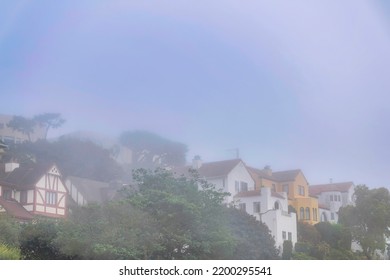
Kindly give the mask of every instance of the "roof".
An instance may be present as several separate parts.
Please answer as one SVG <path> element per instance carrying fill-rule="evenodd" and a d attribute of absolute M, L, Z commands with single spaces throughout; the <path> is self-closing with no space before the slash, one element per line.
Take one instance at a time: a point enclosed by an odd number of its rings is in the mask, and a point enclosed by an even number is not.
<path fill-rule="evenodd" d="M 323 209 L 330 210 L 330 209 L 327 205 L 323 204 L 320 204 L 319 202 L 318 207 L 318 208 Z"/>
<path fill-rule="evenodd" d="M 235 167 L 243 160 L 240 159 L 233 159 L 231 160 L 218 161 L 214 162 L 203 163 L 199 169 L 195 169 L 198 171 L 199 175 L 206 178 L 221 177 L 227 176 L 232 170 Z M 186 166 L 184 167 L 175 169 L 175 173 L 179 174 L 180 175 L 188 175 L 190 169 L 192 169 L 192 166 Z"/>
<path fill-rule="evenodd" d="M 43 175 L 48 172 L 51 167 L 56 166 L 52 163 L 45 163 L 41 164 L 36 164 L 22 165 L 11 172 L 6 173 L 3 168 L 0 173 L 0 184 L 5 186 L 14 188 L 20 190 L 29 189 L 35 186 Z"/>
<path fill-rule="evenodd" d="M 309 187 L 309 191 L 310 195 L 314 195 L 315 196 L 320 194 L 324 192 L 331 192 L 336 191 L 341 192 L 345 192 L 349 191 L 350 188 L 354 186 L 354 183 L 352 182 L 344 182 L 340 183 L 334 183 L 317 185 L 313 185 Z"/>
<path fill-rule="evenodd" d="M 255 189 L 257 190 L 252 190 L 248 191 L 240 192 L 233 197 L 237 198 L 242 197 L 246 197 L 261 196 L 261 189 Z M 285 199 L 282 195 L 274 191 L 271 191 L 271 195 L 278 198 Z"/>
<path fill-rule="evenodd" d="M 16 218 L 25 220 L 29 220 L 33 219 L 34 216 L 30 213 L 20 204 L 15 200 L 6 200 L 0 197 L 0 206 L 1 206 L 5 209 L 8 214 Z"/>
<path fill-rule="evenodd" d="M 272 172 L 270 176 L 265 170 L 263 170 L 251 167 L 247 167 L 252 176 L 255 181 L 260 178 L 262 178 L 277 182 L 281 182 L 294 181 L 295 179 L 301 171 L 300 169 L 289 170 L 285 171 Z"/>
<path fill-rule="evenodd" d="M 106 201 L 111 198 L 114 194 L 115 190 L 112 189 L 108 183 L 93 180 L 89 179 L 72 176 L 68 176 L 67 179 L 71 181 L 73 185 L 75 185 L 77 189 L 84 197 L 88 202 L 102 202 Z"/>

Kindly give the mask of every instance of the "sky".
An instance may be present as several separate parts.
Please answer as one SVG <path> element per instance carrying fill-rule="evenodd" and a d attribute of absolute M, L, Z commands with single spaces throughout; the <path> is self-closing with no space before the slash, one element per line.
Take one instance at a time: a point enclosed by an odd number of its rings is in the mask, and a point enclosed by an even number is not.
<path fill-rule="evenodd" d="M 232 158 L 236 155 L 234 149 L 238 148 L 240 157 L 249 165 L 260 168 L 270 164 L 273 171 L 301 168 L 310 184 L 349 181 L 374 187 L 390 187 L 390 77 L 390 4 L 385 0 L 306 1 L 218 0 L 158 0 L 142 1 L 106 0 L 58 1 L 42 0 L 0 1 L 0 113 L 28 117 L 47 112 L 61 113 L 67 121 L 60 129 L 51 131 L 51 137 L 80 130 L 86 130 L 117 137 L 124 131 L 142 129 L 188 145 L 188 161 L 198 154 L 205 162 Z"/>

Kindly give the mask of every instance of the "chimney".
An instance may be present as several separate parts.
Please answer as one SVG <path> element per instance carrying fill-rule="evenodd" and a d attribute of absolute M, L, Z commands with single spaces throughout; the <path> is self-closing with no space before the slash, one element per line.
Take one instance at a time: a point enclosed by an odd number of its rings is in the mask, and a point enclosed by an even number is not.
<path fill-rule="evenodd" d="M 269 165 L 266 165 L 263 170 L 268 176 L 272 176 L 272 170 Z"/>
<path fill-rule="evenodd" d="M 193 158 L 192 163 L 192 168 L 195 169 L 199 169 L 202 165 L 202 161 L 199 155 L 197 155 Z"/>
<path fill-rule="evenodd" d="M 12 172 L 13 171 L 17 168 L 19 168 L 19 163 L 11 162 L 7 163 L 5 165 L 5 172 L 8 173 Z"/>

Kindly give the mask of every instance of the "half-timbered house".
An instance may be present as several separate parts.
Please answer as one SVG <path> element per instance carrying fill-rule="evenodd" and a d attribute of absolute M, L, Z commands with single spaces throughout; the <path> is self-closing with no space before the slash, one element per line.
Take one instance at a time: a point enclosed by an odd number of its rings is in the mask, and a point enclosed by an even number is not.
<path fill-rule="evenodd" d="M 56 218 L 63 218 L 67 216 L 67 191 L 63 182 L 61 174 L 58 168 L 55 164 L 35 164 L 20 166 L 16 163 L 6 163 L 3 167 L 0 173 L 0 212 L 6 212 L 12 216 L 19 218 L 24 209 L 33 216 L 42 216 Z M 24 213 L 22 217 L 27 218 L 30 216 Z M 23 209 L 19 207 L 20 205 Z"/>

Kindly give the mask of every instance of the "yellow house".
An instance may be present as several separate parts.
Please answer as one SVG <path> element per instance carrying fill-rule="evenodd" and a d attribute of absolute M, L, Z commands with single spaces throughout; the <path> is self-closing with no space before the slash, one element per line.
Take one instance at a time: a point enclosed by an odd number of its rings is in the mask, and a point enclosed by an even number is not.
<path fill-rule="evenodd" d="M 291 205 L 295 210 L 299 220 L 310 224 L 315 224 L 319 222 L 318 199 L 309 195 L 309 185 L 303 173 L 300 169 L 276 172 L 272 172 L 271 168 L 267 166 L 263 170 L 250 167 L 248 169 L 255 182 L 255 188 L 258 189 L 264 187 L 268 187 L 277 192 L 283 192 L 287 193 L 290 207 Z"/>

